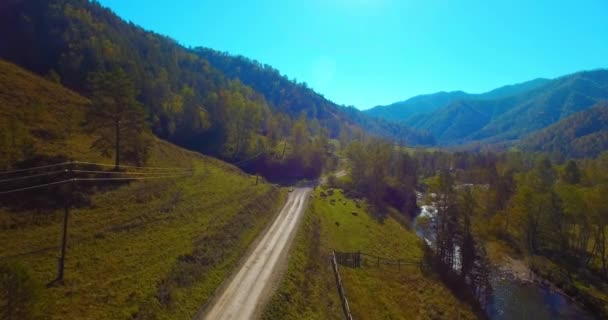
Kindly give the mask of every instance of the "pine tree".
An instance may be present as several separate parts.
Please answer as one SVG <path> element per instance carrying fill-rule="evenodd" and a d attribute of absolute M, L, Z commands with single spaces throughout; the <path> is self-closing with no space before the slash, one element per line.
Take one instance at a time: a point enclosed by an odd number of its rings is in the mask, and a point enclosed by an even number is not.
<path fill-rule="evenodd" d="M 450 172 L 446 170 L 442 170 L 439 175 L 439 182 L 437 188 L 437 235 L 436 254 L 444 266 L 451 269 L 454 265 L 454 261 L 455 241 L 454 236 L 458 230 L 458 211 L 456 199 L 456 194 L 454 188 L 454 180 Z"/>
<path fill-rule="evenodd" d="M 466 188 L 463 193 L 461 200 L 461 206 L 460 204 L 462 219 L 462 232 L 460 244 L 460 256 L 461 266 L 460 275 L 462 279 L 466 278 L 473 268 L 474 267 L 476 255 L 475 244 L 471 230 L 471 218 L 475 205 L 474 199 L 470 188 Z"/>
<path fill-rule="evenodd" d="M 571 160 L 569 160 L 566 165 L 565 169 L 564 170 L 563 179 L 565 183 L 570 184 L 576 184 L 580 183 L 581 175 L 578 167 L 575 161 Z"/>
<path fill-rule="evenodd" d="M 135 89 L 133 83 L 124 71 L 120 68 L 115 68 L 111 71 L 93 73 L 89 78 L 89 84 L 93 106 L 87 116 L 87 127 L 98 134 L 98 139 L 94 141 L 92 146 L 108 156 L 113 149 L 115 160 L 115 170 L 119 168 L 121 161 L 121 154 L 126 150 L 141 147 L 135 144 L 143 142 L 139 137 L 144 133 L 144 115 L 142 107 L 135 99 Z M 126 135 L 130 139 L 123 139 Z"/>

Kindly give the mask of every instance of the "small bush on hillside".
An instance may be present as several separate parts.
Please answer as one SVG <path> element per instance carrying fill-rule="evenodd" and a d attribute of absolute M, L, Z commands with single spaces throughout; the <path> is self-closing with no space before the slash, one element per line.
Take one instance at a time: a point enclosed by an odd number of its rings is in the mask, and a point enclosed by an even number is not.
<path fill-rule="evenodd" d="M 329 187 L 335 188 L 339 188 L 339 182 L 335 174 L 330 174 L 327 179 L 327 183 Z"/>
<path fill-rule="evenodd" d="M 36 283 L 30 278 L 29 274 L 25 268 L 19 265 L 14 264 L 2 263 L 0 266 L 0 313 L 1 319 L 5 319 L 9 320 L 16 319 L 24 320 L 37 318 L 37 307 L 38 287 Z"/>

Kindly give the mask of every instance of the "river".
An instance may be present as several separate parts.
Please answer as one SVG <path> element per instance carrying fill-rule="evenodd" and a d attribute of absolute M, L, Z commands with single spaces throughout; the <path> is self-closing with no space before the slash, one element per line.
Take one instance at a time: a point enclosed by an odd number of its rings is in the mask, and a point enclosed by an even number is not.
<path fill-rule="evenodd" d="M 526 319 L 541 320 L 564 319 L 596 319 L 593 315 L 580 307 L 567 297 L 549 286 L 533 282 L 522 281 L 511 273 L 500 268 L 493 268 L 490 278 L 493 289 L 492 299 L 485 309 L 490 319 L 497 320 L 521 320 Z M 430 244 L 434 238 L 434 234 L 424 234 L 418 223 L 418 219 L 423 216 L 433 217 L 436 213 L 436 209 L 432 206 L 424 205 L 414 224 L 416 232 L 419 236 L 424 238 Z"/>

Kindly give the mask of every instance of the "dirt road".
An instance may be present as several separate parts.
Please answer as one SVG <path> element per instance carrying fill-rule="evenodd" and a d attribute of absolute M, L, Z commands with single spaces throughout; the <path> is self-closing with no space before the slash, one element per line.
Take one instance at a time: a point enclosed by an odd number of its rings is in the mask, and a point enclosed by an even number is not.
<path fill-rule="evenodd" d="M 204 314 L 199 318 L 216 320 L 225 319 L 252 319 L 260 311 L 259 309 L 266 301 L 271 292 L 272 285 L 278 281 L 277 274 L 281 264 L 285 262 L 288 250 L 295 234 L 298 222 L 303 215 L 308 198 L 312 188 L 296 188 L 291 192 L 285 205 L 266 233 L 256 246 L 238 271 Z"/>

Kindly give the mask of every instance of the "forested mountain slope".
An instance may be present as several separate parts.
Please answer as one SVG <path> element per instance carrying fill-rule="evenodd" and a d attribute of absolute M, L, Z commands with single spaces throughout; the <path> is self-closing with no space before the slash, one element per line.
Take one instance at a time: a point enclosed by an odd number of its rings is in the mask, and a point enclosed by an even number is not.
<path fill-rule="evenodd" d="M 608 99 L 608 70 L 596 70 L 569 75 L 553 80 L 545 85 L 533 90 L 499 99 L 489 100 L 467 100 L 457 101 L 430 114 L 417 119 L 415 123 L 409 122 L 412 126 L 430 131 L 437 139 L 438 143 L 445 145 L 451 145 L 472 142 L 494 143 L 517 140 L 532 132 L 542 129 L 576 112 L 587 109 L 604 99 Z"/>
<path fill-rule="evenodd" d="M 86 96 L 91 95 L 90 79 L 93 74 L 107 72 L 120 67 L 130 77 L 135 87 L 137 101 L 145 107 L 149 125 L 157 135 L 193 149 L 215 154 L 228 153 L 231 138 L 228 117 L 237 118 L 237 113 L 230 109 L 232 100 L 242 101 L 242 105 L 252 113 L 263 113 L 267 107 L 263 98 L 239 83 L 231 83 L 217 70 L 170 39 L 144 30 L 124 21 L 97 3 L 84 0 L 63 0 L 41 1 L 26 0 L 6 2 L 0 9 L 0 39 L 4 45 L 0 47 L 0 56 L 37 73 L 54 79 L 64 85 Z"/>
<path fill-rule="evenodd" d="M 371 134 L 396 140 L 408 144 L 434 145 L 434 138 L 424 131 L 416 131 L 402 124 L 398 124 L 371 117 L 353 107 L 340 106 L 307 87 L 306 83 L 297 83 L 280 74 L 278 70 L 242 56 L 233 56 L 207 48 L 200 47 L 195 49 L 196 54 L 208 61 L 215 67 L 219 69 L 228 77 L 232 79 L 237 79 L 261 93 L 275 110 L 280 110 L 294 116 L 304 113 L 310 118 L 318 119 L 329 129 L 333 136 L 337 136 L 341 127 L 350 124 L 361 128 Z"/>
<path fill-rule="evenodd" d="M 546 152 L 560 157 L 573 158 L 592 157 L 596 157 L 603 151 L 608 150 L 608 102 L 603 102 L 591 108 L 574 114 L 564 119 L 557 123 L 530 135 L 523 139 L 518 145 L 522 150 L 529 151 Z"/>
<path fill-rule="evenodd" d="M 578 73 L 557 79 L 545 86 L 524 96 L 525 101 L 512 107 L 506 112 L 495 118 L 479 132 L 471 136 L 471 140 L 493 140 L 497 139 L 506 140 L 517 139 L 528 133 L 541 129 L 558 121 L 576 112 L 587 109 L 600 101 L 608 98 L 608 70 L 598 70 Z"/>
<path fill-rule="evenodd" d="M 121 169 L 120 173 L 99 165 L 75 164 L 71 168 L 88 170 L 74 173 L 78 178 L 138 177 L 136 181 L 75 181 L 69 224 L 68 247 L 63 285 L 42 289 L 56 277 L 63 217 L 63 184 L 49 186 L 0 195 L 0 268 L 3 278 L 7 280 L 7 266 L 25 277 L 15 290 L 3 281 L 7 294 L 0 298 L 3 312 L 13 307 L 15 318 L 28 319 L 36 314 L 45 319 L 118 319 L 155 317 L 165 319 L 191 318 L 200 306 L 205 303 L 232 269 L 256 236 L 270 220 L 283 201 L 285 192 L 275 186 L 260 181 L 225 163 L 178 147 L 154 137 L 148 130 L 141 133 L 147 141 L 144 157 L 137 160 L 125 156 L 123 164 L 137 164 L 157 169 Z M 111 165 L 113 158 L 92 146 L 98 135 L 82 124 L 94 109 L 95 102 L 9 63 L 0 60 L 0 173 L 0 192 L 62 180 L 66 178 L 60 167 L 5 174 L 4 170 L 52 164 L 68 159 Z M 171 174 L 159 174 L 158 167 L 171 167 Z M 40 177 L 17 180 L 11 179 L 43 173 Z M 15 299 L 12 306 L 5 305 L 8 296 Z"/>
<path fill-rule="evenodd" d="M 240 159 L 260 151 L 268 141 L 256 138 L 255 132 L 267 136 L 272 128 L 281 137 L 288 135 L 289 122 L 282 128 L 268 127 L 273 118 L 296 120 L 303 112 L 311 122 L 315 120 L 337 138 L 341 129 L 359 128 L 375 134 L 394 138 L 406 131 L 410 144 L 433 143 L 429 136 L 400 126 L 387 125 L 333 104 L 304 86 L 290 81 L 271 68 L 238 58 L 224 55 L 210 63 L 203 54 L 204 50 L 189 50 L 171 39 L 142 29 L 132 23 L 128 23 L 97 3 L 84 0 L 18 0 L 5 3 L 0 7 L 0 57 L 38 73 L 55 79 L 71 89 L 88 96 L 91 90 L 89 85 L 92 75 L 120 68 L 132 79 L 136 93 L 136 99 L 146 109 L 148 122 L 156 135 L 186 147 L 225 158 Z M 231 72 L 227 64 L 242 68 L 240 73 Z"/>
<path fill-rule="evenodd" d="M 363 111 L 369 115 L 387 120 L 410 123 L 415 123 L 417 118 L 460 100 L 487 100 L 503 98 L 535 89 L 549 82 L 549 79 L 538 78 L 533 80 L 512 85 L 508 85 L 480 94 L 472 94 L 461 91 L 441 92 L 425 95 L 419 95 L 404 101 L 398 102 L 385 106 L 379 106 Z"/>
<path fill-rule="evenodd" d="M 481 94 L 473 94 L 471 98 L 476 98 L 482 100 L 498 99 L 503 98 L 514 95 L 520 94 L 536 89 L 545 85 L 549 83 L 552 79 L 540 78 L 535 79 L 531 80 L 520 83 L 510 85 L 506 85 Z"/>
<path fill-rule="evenodd" d="M 404 121 L 414 116 L 432 112 L 454 101 L 468 98 L 470 95 L 462 91 L 454 91 L 452 92 L 441 92 L 425 95 L 418 95 L 407 100 L 398 102 L 384 106 L 377 106 L 364 111 L 368 115 L 375 117 L 393 121 Z"/>

